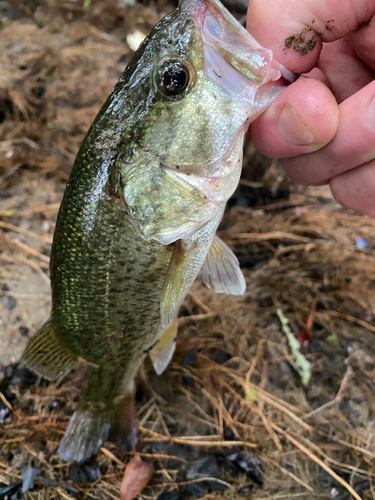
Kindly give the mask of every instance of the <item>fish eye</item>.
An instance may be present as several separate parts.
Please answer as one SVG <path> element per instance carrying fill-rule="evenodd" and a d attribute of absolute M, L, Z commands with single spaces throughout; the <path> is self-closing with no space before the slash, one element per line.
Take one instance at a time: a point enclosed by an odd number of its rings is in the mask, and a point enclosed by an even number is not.
<path fill-rule="evenodd" d="M 190 75 L 188 67 L 181 62 L 172 60 L 164 62 L 157 72 L 156 82 L 159 89 L 166 97 L 175 97 L 181 94 L 187 87 L 190 81 Z"/>

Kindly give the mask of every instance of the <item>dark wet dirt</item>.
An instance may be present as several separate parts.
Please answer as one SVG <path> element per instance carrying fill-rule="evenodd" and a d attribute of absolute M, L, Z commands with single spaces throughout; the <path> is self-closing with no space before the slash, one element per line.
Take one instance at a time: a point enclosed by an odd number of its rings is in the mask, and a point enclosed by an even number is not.
<path fill-rule="evenodd" d="M 285 49 L 292 49 L 302 55 L 306 55 L 306 54 L 314 49 L 320 37 L 318 33 L 313 33 L 311 27 L 305 27 L 301 32 L 297 34 L 293 34 L 289 36 L 285 39 Z"/>

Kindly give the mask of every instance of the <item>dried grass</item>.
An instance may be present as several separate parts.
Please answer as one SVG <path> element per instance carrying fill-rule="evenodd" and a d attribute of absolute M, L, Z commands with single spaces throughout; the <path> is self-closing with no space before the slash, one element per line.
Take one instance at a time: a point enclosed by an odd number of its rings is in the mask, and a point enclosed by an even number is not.
<path fill-rule="evenodd" d="M 323 188 L 306 190 L 294 188 L 291 198 L 256 209 L 232 207 L 227 212 L 219 235 L 234 248 L 244 268 L 248 289 L 243 297 L 219 296 L 197 282 L 185 302 L 179 322 L 179 338 L 176 354 L 166 374 L 156 379 L 148 363 L 140 371 L 140 399 L 138 403 L 139 437 L 138 452 L 156 468 L 152 482 L 140 497 L 154 500 L 163 489 L 183 485 L 176 482 L 177 469 L 167 469 L 170 456 L 152 446 L 156 443 L 178 443 L 188 447 L 193 457 L 209 452 L 227 453 L 239 444 L 259 456 L 263 464 L 263 486 L 253 487 L 251 499 L 312 498 L 343 498 L 375 499 L 375 395 L 375 342 L 375 233 L 373 220 L 337 207 Z M 5 107 L 4 120 L 0 125 L 0 151 L 4 154 L 2 184 L 12 196 L 1 214 L 3 264 L 0 281 L 10 287 L 3 295 L 17 297 L 19 314 L 28 321 L 21 300 L 28 300 L 34 309 L 40 306 L 41 294 L 29 295 L 13 285 L 27 266 L 43 274 L 56 212 L 63 186 L 55 174 L 66 178 L 76 150 L 95 114 L 120 73 L 130 52 L 123 39 L 143 16 L 145 32 L 161 16 L 152 8 L 138 5 L 134 12 L 114 1 L 104 3 L 97 0 L 87 12 L 81 2 L 47 2 L 42 6 L 19 3 L 20 12 L 43 18 L 43 30 L 28 18 L 5 22 L 0 43 L 0 101 Z M 67 484 L 69 465 L 61 462 L 55 451 L 78 399 L 82 384 L 78 374 L 57 384 L 13 385 L 16 397 L 11 403 L 0 393 L 1 403 L 12 408 L 14 417 L 0 429 L 0 481 L 11 484 L 20 478 L 22 466 L 41 466 L 44 484 L 38 483 L 38 490 L 27 493 L 27 499 L 77 498 L 77 489 L 82 498 L 119 499 L 122 473 L 131 454 L 122 453 L 109 442 L 96 454 L 103 476 L 94 484 Z M 312 366 L 311 384 L 304 388 L 296 371 L 287 341 L 281 329 L 276 311 L 281 308 L 295 335 L 306 322 L 315 300 L 316 306 L 312 327 L 313 339 L 304 351 Z M 280 171 L 274 162 L 261 179 L 249 174 L 260 159 L 251 147 L 247 152 L 244 185 L 256 190 L 266 186 L 274 190 L 280 187 Z M 237 489 L 250 482 L 244 475 L 232 476 L 223 473 L 221 480 L 231 485 L 225 493 L 208 495 L 204 498 L 238 498 Z M 49 202 L 27 191 L 44 183 L 52 191 Z M 184 355 L 195 347 L 198 356 L 193 368 L 183 365 Z M 225 351 L 229 358 L 223 365 L 217 362 L 218 351 Z M 182 383 L 182 375 L 192 376 L 193 383 Z M 364 249 L 358 242 L 360 237 L 368 243 Z M 48 232 L 43 229 L 42 221 L 49 223 Z"/>

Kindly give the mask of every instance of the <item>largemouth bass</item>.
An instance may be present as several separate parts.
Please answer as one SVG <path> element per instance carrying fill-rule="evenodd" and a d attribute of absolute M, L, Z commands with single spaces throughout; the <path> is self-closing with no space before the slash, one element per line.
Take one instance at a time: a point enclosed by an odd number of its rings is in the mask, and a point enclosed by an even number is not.
<path fill-rule="evenodd" d="M 25 364 L 42 377 L 53 380 L 71 370 L 79 358 L 86 359 L 90 378 L 88 388 L 71 419 L 59 448 L 60 458 L 80 462 L 90 457 L 107 438 L 111 427 L 131 446 L 135 443 L 133 406 L 134 380 L 142 361 L 149 352 L 157 373 L 164 371 L 173 354 L 176 332 L 176 313 L 200 270 L 206 284 L 220 293 L 243 294 L 245 282 L 236 258 L 229 248 L 215 236 L 228 199 L 237 187 L 241 173 L 243 140 L 250 123 L 294 77 L 273 59 L 271 52 L 261 47 L 217 0 L 182 0 L 178 8 L 159 22 L 139 48 L 94 121 L 79 151 L 68 182 L 58 216 L 51 253 L 52 310 L 50 318 L 29 342 L 24 355 Z"/>

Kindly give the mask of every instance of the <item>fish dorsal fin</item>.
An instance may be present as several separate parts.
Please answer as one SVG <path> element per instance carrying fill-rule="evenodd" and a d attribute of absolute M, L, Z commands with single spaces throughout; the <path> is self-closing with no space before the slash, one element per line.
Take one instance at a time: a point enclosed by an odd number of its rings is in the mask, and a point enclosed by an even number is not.
<path fill-rule="evenodd" d="M 38 375 L 50 380 L 55 380 L 65 374 L 72 369 L 80 357 L 73 353 L 68 347 L 63 344 L 54 331 L 53 321 L 50 318 L 42 327 L 30 340 L 23 355 L 21 362 Z"/>
<path fill-rule="evenodd" d="M 215 237 L 213 242 L 209 250 L 202 268 L 202 275 L 203 281 L 207 287 L 211 288 L 219 293 L 224 293 L 234 295 L 242 295 L 246 289 L 246 283 L 237 258 L 229 247 L 219 238 Z"/>
<path fill-rule="evenodd" d="M 162 374 L 168 365 L 172 358 L 175 350 L 176 344 L 177 326 L 177 317 L 175 317 L 172 322 L 170 326 L 166 328 L 160 337 L 158 342 L 152 349 L 149 354 L 151 360 L 153 364 L 155 371 L 158 375 Z"/>

